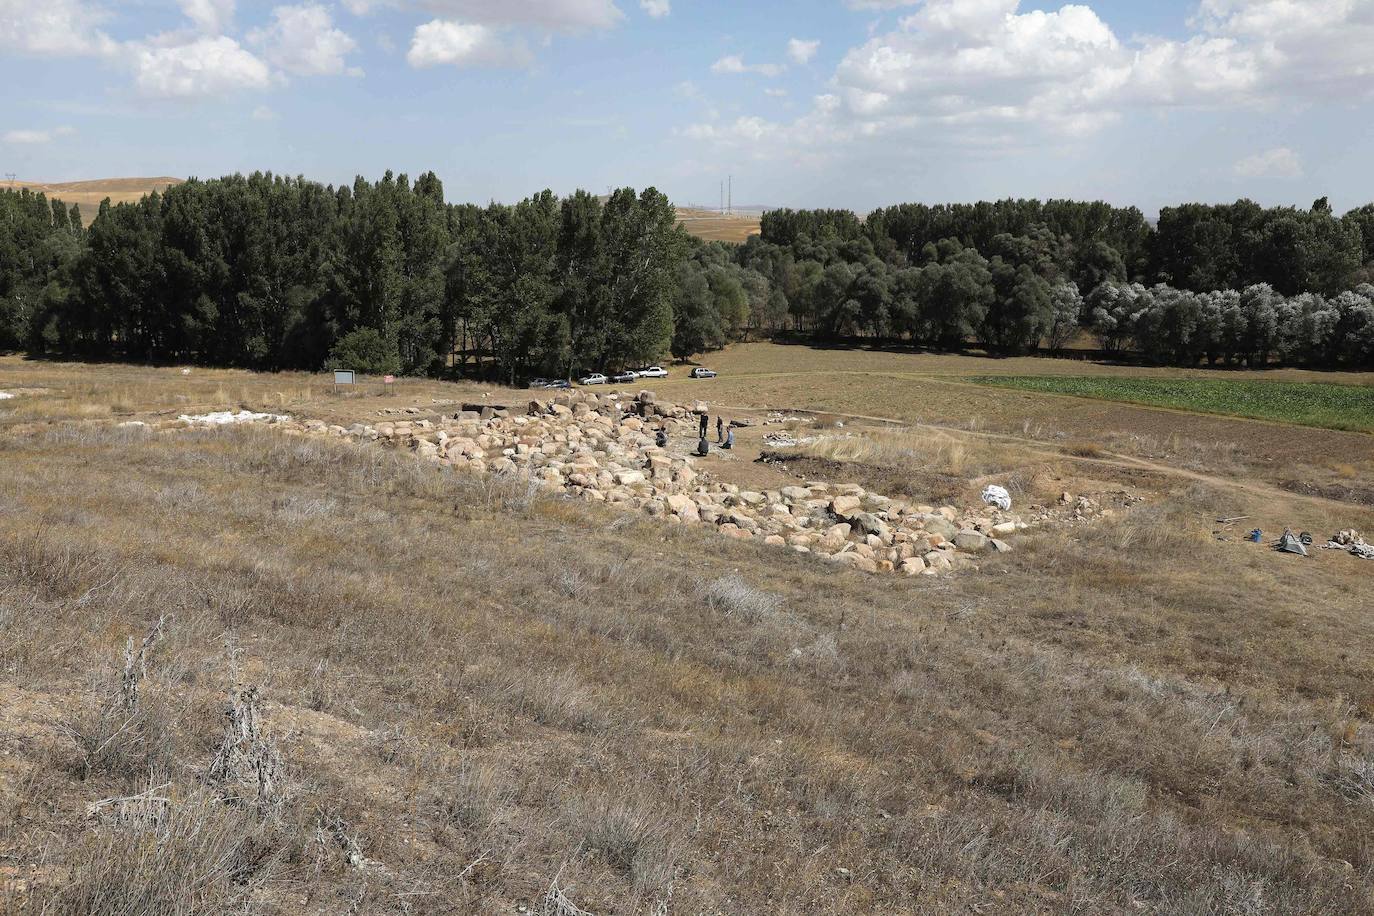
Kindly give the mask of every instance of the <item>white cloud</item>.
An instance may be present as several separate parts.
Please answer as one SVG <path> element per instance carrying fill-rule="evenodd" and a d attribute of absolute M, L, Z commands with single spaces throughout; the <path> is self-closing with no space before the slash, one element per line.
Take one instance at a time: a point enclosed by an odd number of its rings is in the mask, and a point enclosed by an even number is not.
<path fill-rule="evenodd" d="M 504 42 L 497 31 L 485 25 L 435 19 L 416 28 L 407 57 L 412 67 L 420 68 L 441 65 L 472 67 L 524 66 L 528 64 L 531 56 L 524 44 L 518 41 L 510 44 Z"/>
<path fill-rule="evenodd" d="M 668 16 L 671 11 L 670 0 L 640 0 L 640 6 L 651 18 L 662 18 Z"/>
<path fill-rule="evenodd" d="M 624 15 L 613 0 L 421 0 L 420 5 L 447 19 L 455 19 L 489 25 L 526 25 L 555 30 L 609 29 L 619 24 Z"/>
<path fill-rule="evenodd" d="M 185 14 L 201 32 L 210 35 L 218 35 L 227 30 L 232 22 L 235 10 L 235 0 L 179 0 L 179 4 Z"/>
<path fill-rule="evenodd" d="M 902 22 L 898 31 L 874 37 L 846 54 L 836 73 L 836 84 L 850 114 L 865 120 L 919 117 L 932 119 L 1037 120 L 1042 123 L 1067 122 L 1084 109 L 1094 108 L 1104 88 L 1121 79 L 1122 48 L 1110 29 L 1086 6 L 1067 6 L 1056 12 L 1015 13 L 1019 0 L 932 0 Z"/>
<path fill-rule="evenodd" d="M 1303 177 L 1303 169 L 1298 153 L 1284 146 L 1259 153 L 1242 159 L 1235 164 L 1234 171 L 1239 178 L 1267 178 L 1290 179 Z"/>
<path fill-rule="evenodd" d="M 280 115 L 273 109 L 265 105 L 260 105 L 253 110 L 251 114 L 252 119 L 257 121 L 268 122 L 280 120 Z"/>
<path fill-rule="evenodd" d="M 49 143 L 58 138 L 74 134 L 75 130 L 67 125 L 51 129 L 16 129 L 5 132 L 0 138 L 4 143 L 16 145 L 40 145 Z"/>
<path fill-rule="evenodd" d="M 273 10 L 273 21 L 268 28 L 253 31 L 249 36 L 250 41 L 263 47 L 265 56 L 272 64 L 290 73 L 301 75 L 335 75 L 344 73 L 347 68 L 345 57 L 358 46 L 352 37 L 335 27 L 328 9 L 315 3 L 297 6 L 282 6 Z"/>
<path fill-rule="evenodd" d="M 769 136 L 777 133 L 781 130 L 781 126 L 756 116 L 745 116 L 723 125 L 704 124 L 690 125 L 684 132 L 686 136 L 695 139 L 727 140 L 746 143 L 757 143 Z"/>
<path fill-rule="evenodd" d="M 227 94 L 235 91 L 267 88 L 273 80 L 268 65 L 227 36 L 201 38 L 182 44 L 145 44 L 134 47 L 132 53 L 137 88 L 143 95 L 170 98 L 190 98 Z"/>
<path fill-rule="evenodd" d="M 776 98 L 782 98 L 787 96 L 788 94 L 787 90 L 780 88 L 769 87 L 764 89 L 765 95 Z"/>
<path fill-rule="evenodd" d="M 787 46 L 787 56 L 796 64 L 803 65 L 809 62 L 816 54 L 820 45 L 820 40 L 806 40 L 791 38 Z"/>
<path fill-rule="evenodd" d="M 111 54 L 117 49 L 117 44 L 98 28 L 108 17 L 101 8 L 81 0 L 0 0 L 0 48 L 41 55 L 66 56 Z"/>
<path fill-rule="evenodd" d="M 791 144 L 878 143 L 883 136 L 920 130 L 949 142 L 1007 147 L 1063 142 L 1065 138 L 1094 132 L 1116 123 L 1128 112 L 1177 107 L 1217 110 L 1339 98 L 1374 99 L 1374 60 L 1366 51 L 1374 45 L 1374 3 L 1369 0 L 1198 0 L 1197 14 L 1187 23 L 1193 33 L 1177 40 L 1148 37 L 1123 41 L 1089 5 L 1071 3 L 1051 10 L 1023 9 L 1021 0 L 849 0 L 849 7 L 871 9 L 914 8 L 892 30 L 880 31 L 847 52 L 833 74 L 831 91 L 802 120 L 770 130 L 781 156 Z M 742 120 L 693 133 L 720 142 L 738 142 L 753 132 L 747 113 Z M 716 72 L 746 72 L 744 60 L 734 57 L 717 62 Z"/>
<path fill-rule="evenodd" d="M 757 73 L 763 76 L 772 78 L 781 74 L 785 68 L 775 64 L 746 64 L 740 55 L 730 55 L 717 60 L 710 68 L 713 73 L 722 74 L 734 74 Z"/>

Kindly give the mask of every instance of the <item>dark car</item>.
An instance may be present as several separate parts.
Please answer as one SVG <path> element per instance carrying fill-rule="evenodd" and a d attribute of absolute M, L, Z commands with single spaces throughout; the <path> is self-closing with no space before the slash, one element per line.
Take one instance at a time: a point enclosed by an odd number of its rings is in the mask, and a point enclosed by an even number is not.
<path fill-rule="evenodd" d="M 536 377 L 529 380 L 527 387 L 531 389 L 540 389 L 548 387 L 549 383 L 548 379 L 540 377 Z"/>
<path fill-rule="evenodd" d="M 546 389 L 569 389 L 573 386 L 570 381 L 565 379 L 551 380 L 543 387 Z"/>
<path fill-rule="evenodd" d="M 713 370 L 703 367 L 698 367 L 691 370 L 690 377 L 696 379 L 705 379 L 717 377 L 717 373 Z"/>
<path fill-rule="evenodd" d="M 629 383 L 634 381 L 639 378 L 639 374 L 634 371 L 625 371 L 616 374 L 611 377 L 611 381 L 618 384 Z"/>

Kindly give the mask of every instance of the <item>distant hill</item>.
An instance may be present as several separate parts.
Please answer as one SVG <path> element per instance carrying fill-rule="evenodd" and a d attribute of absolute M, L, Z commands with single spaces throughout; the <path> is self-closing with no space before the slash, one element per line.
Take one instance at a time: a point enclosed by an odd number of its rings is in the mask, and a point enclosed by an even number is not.
<path fill-rule="evenodd" d="M 18 181 L 0 184 L 0 187 L 26 188 L 62 200 L 68 204 L 79 204 L 84 222 L 88 224 L 95 216 L 102 200 L 108 198 L 114 203 L 137 201 L 148 194 L 182 183 L 183 179 L 164 176 L 160 177 L 123 177 L 56 183 Z M 716 240 L 739 243 L 760 232 L 760 224 L 758 214 L 745 214 L 725 215 L 713 210 L 678 206 L 676 214 L 689 233 L 705 240 Z"/>
<path fill-rule="evenodd" d="M 749 236 L 760 234 L 760 219 L 757 214 L 751 215 L 740 214 L 728 215 L 712 210 L 678 207 L 677 212 L 678 218 L 689 233 L 704 240 L 743 243 Z"/>
<path fill-rule="evenodd" d="M 148 194 L 181 183 L 183 178 L 165 177 L 129 177 L 88 180 L 59 183 L 49 183 L 20 181 L 0 183 L 2 188 L 26 188 L 63 201 L 67 204 L 76 204 L 80 206 L 83 222 L 87 224 L 94 218 L 102 201 L 108 197 L 113 203 L 137 201 Z"/>

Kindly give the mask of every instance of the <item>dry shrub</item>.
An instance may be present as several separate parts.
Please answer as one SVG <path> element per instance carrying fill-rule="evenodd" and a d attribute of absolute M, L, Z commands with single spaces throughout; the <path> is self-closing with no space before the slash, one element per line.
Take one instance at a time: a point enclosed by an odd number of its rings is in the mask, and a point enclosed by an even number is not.
<path fill-rule="evenodd" d="M 24 540 L 0 542 L 0 574 L 13 583 L 33 593 L 39 600 L 46 601 L 72 597 L 90 589 L 113 575 L 106 557 L 93 550 L 55 545 L 36 534 Z"/>
<path fill-rule="evenodd" d="M 1070 443 L 1063 448 L 1066 453 L 1075 457 L 1084 458 L 1102 458 L 1107 455 L 1106 451 L 1097 443 L 1085 440 L 1078 440 Z"/>
<path fill-rule="evenodd" d="M 570 813 L 581 831 L 584 847 L 599 855 L 605 863 L 628 878 L 639 893 L 652 893 L 666 888 L 672 881 L 675 869 L 675 843 L 667 821 L 662 814 L 651 813 L 655 808 L 600 797 L 593 801 L 580 801 Z"/>
<path fill-rule="evenodd" d="M 461 516 L 472 517 L 476 514 L 524 517 L 528 514 L 542 493 L 542 487 L 537 481 L 517 474 L 491 474 L 479 475 L 464 473 L 452 474 L 454 478 L 454 499 L 455 509 Z"/>
<path fill-rule="evenodd" d="M 710 582 L 704 589 L 704 596 L 709 606 L 728 617 L 735 617 L 747 623 L 756 623 L 779 616 L 782 608 L 782 598 L 751 586 L 737 573 L 732 573 Z"/>
<path fill-rule="evenodd" d="M 146 678 L 148 655 L 160 638 L 166 621 L 166 617 L 160 619 L 137 648 L 131 636 L 126 643 L 123 668 L 117 683 L 107 687 L 96 709 L 70 716 L 60 727 L 76 746 L 80 754 L 78 769 L 83 780 L 96 775 L 105 775 L 128 781 L 150 774 L 167 772 L 175 758 L 175 737 L 172 724 L 173 716 L 160 699 L 147 697 L 140 687 Z"/>
<path fill-rule="evenodd" d="M 572 888 L 563 888 L 560 883 L 561 874 L 554 878 L 547 890 L 541 898 L 539 916 L 592 916 L 594 915 L 580 908 L 569 899 L 568 893 Z"/>
<path fill-rule="evenodd" d="M 149 773 L 167 773 L 175 760 L 175 736 L 171 715 L 160 702 L 145 702 L 133 713 L 123 713 L 113 704 L 102 705 L 96 712 L 71 717 L 59 726 L 78 748 L 77 770 L 82 780 L 104 775 L 129 783 Z"/>
<path fill-rule="evenodd" d="M 819 635 L 812 643 L 804 646 L 793 648 L 786 658 L 788 664 L 818 676 L 833 676 L 843 673 L 846 663 L 836 637 L 832 632 Z"/>
<path fill-rule="evenodd" d="M 439 806 L 444 820 L 452 826 L 480 836 L 485 835 L 500 823 L 507 815 L 516 795 L 515 789 L 505 782 L 501 769 L 493 765 L 465 761 L 455 773 L 440 795 Z"/>
<path fill-rule="evenodd" d="M 1102 527 L 1102 542 L 1120 554 L 1132 554 L 1144 561 L 1153 562 L 1165 557 L 1183 557 L 1193 553 L 1208 543 L 1207 530 L 1197 524 L 1196 516 L 1176 506 L 1143 506 L 1117 518 L 1113 523 Z"/>
<path fill-rule="evenodd" d="M 580 732 L 604 731 L 609 725 L 608 712 L 597 704 L 595 694 L 570 671 L 550 671 L 541 673 L 530 673 L 509 680 L 497 691 L 506 706 L 516 714 L 527 716 L 538 724 Z"/>
<path fill-rule="evenodd" d="M 85 833 L 73 845 L 53 852 L 52 880 L 36 884 L 19 910 L 30 914 L 79 913 L 89 916 L 215 916 L 244 909 L 256 891 L 271 878 L 275 857 L 273 840 L 250 815 L 226 808 L 208 795 L 194 793 L 180 803 L 173 803 L 160 819 L 128 819 L 122 826 L 98 827 Z"/>
<path fill-rule="evenodd" d="M 1339 792 L 1357 802 L 1374 807 L 1374 758 L 1346 754 L 1342 754 L 1335 763 L 1331 777 L 1332 782 Z"/>
<path fill-rule="evenodd" d="M 262 727 L 261 694 L 256 686 L 231 689 L 225 714 L 227 720 L 221 742 L 207 772 L 208 779 L 214 784 L 223 800 L 253 807 L 262 815 L 275 815 L 280 813 L 287 794 L 284 768 L 276 740 Z"/>

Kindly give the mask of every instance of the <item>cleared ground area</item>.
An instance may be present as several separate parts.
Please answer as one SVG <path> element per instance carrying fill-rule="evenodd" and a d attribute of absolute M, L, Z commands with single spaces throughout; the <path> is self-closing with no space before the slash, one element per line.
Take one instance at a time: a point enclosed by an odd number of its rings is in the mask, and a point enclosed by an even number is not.
<path fill-rule="evenodd" d="M 522 404 L 528 392 L 414 381 L 337 391 L 320 377 L 1 361 L 0 468 L 0 864 L 1 910 L 42 912 L 711 913 L 1372 913 L 1374 902 L 1374 562 L 1315 548 L 1307 560 L 1244 541 L 1245 530 L 1374 531 L 1374 514 L 1352 495 L 1374 467 L 1374 436 L 984 387 L 963 379 L 989 374 L 1048 375 L 1061 364 L 747 345 L 710 358 L 719 380 L 655 382 L 659 395 L 753 422 L 702 469 L 751 486 L 820 478 L 965 501 L 996 480 L 1023 506 L 1083 494 L 1131 493 L 1131 506 L 1107 517 L 1030 532 L 977 570 L 933 579 L 870 575 L 686 526 L 543 495 L 516 480 L 454 473 L 396 449 L 289 437 L 261 428 L 154 430 L 118 424 L 242 408 L 341 423 L 450 414 L 465 403 Z M 1295 493 L 1286 479 L 1349 491 Z M 1124 371 L 1069 363 L 1073 375 Z"/>

